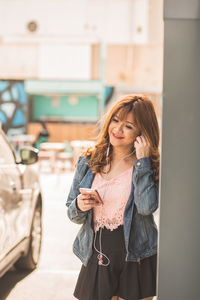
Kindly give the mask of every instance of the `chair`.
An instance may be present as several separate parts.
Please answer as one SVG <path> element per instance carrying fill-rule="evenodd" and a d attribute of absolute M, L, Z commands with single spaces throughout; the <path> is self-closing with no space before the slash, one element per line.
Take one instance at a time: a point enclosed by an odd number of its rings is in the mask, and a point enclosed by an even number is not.
<path fill-rule="evenodd" d="M 54 153 L 53 151 L 49 151 L 39 150 L 38 156 L 38 160 L 39 170 L 42 171 L 45 169 L 46 169 L 50 172 L 54 172 L 54 167 L 55 169 L 54 162 Z"/>
<path fill-rule="evenodd" d="M 72 171 L 74 168 L 73 164 L 73 160 L 74 156 L 73 155 L 73 151 L 68 141 L 63 142 L 65 143 L 65 151 L 63 152 L 58 152 L 56 155 L 56 162 L 60 163 L 61 163 L 59 168 L 61 171 L 65 171 L 67 168 L 67 162 L 71 163 L 70 164 L 70 168 L 68 168 Z M 58 165 L 57 163 L 55 164 Z"/>

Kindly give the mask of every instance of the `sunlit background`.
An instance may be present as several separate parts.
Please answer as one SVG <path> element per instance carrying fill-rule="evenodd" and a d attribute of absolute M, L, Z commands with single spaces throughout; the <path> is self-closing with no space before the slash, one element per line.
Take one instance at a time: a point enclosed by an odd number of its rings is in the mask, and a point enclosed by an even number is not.
<path fill-rule="evenodd" d="M 12 0 L 0 0 L 0 120 L 4 129 L 9 135 L 26 133 L 36 135 L 40 129 L 39 120 L 45 121 L 50 132 L 50 142 L 59 142 L 92 138 L 92 130 L 96 122 L 107 107 L 122 94 L 133 93 L 147 93 L 154 101 L 160 118 L 160 108 L 162 88 L 163 25 L 162 14 L 162 1 L 158 0 L 52 0 L 33 1 Z"/>
<path fill-rule="evenodd" d="M 74 164 L 81 149 L 94 143 L 94 139 L 98 131 L 96 124 L 114 101 L 122 95 L 130 93 L 146 93 L 154 102 L 160 125 L 162 104 L 163 32 L 163 0 L 157 0 L 0 0 L 0 119 L 1 125 L 11 143 L 17 152 L 23 145 L 33 145 L 39 149 L 39 169 L 44 197 L 44 233 L 41 260 L 39 270 L 32 274 L 31 280 L 26 278 L 11 291 L 6 291 L 9 300 L 53 299 L 66 300 L 75 299 L 71 295 L 79 267 L 79 262 L 72 254 L 71 247 L 73 239 L 79 227 L 66 221 L 65 201 L 73 175 Z M 30 286 L 35 286 L 48 274 L 53 274 L 58 280 L 63 276 L 63 284 L 64 294 L 55 293 L 56 286 L 44 296 L 38 296 L 47 283 L 42 284 L 39 291 L 34 288 L 35 296 L 31 296 L 33 291 L 29 294 Z M 51 282 L 57 282 L 54 277 L 48 277 Z M 59 222 L 60 216 L 64 216 L 63 221 Z M 6 278 L 7 282 L 14 279 Z M 55 236 L 61 239 L 56 241 Z M 50 255 L 47 259 L 46 252 Z"/>

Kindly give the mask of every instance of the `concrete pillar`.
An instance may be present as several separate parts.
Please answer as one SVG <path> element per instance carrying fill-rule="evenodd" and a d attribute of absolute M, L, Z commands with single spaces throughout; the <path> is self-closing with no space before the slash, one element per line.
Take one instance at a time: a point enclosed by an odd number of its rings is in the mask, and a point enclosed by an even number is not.
<path fill-rule="evenodd" d="M 158 300 L 187 300 L 200 299 L 200 178 L 200 0 L 164 0 L 164 77 L 163 100 L 162 139 L 161 164 L 160 201 L 160 223 L 158 269 Z"/>

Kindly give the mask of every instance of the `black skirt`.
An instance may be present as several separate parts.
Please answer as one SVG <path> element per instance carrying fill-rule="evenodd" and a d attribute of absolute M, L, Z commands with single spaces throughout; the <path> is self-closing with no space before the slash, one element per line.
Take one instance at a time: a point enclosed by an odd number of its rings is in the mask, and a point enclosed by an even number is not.
<path fill-rule="evenodd" d="M 108 266 L 103 266 L 98 264 L 98 260 L 97 258 L 98 254 L 93 247 L 93 253 L 86 267 L 83 265 L 81 269 L 75 289 L 74 294 L 75 297 L 80 300 L 111 300 L 112 296 L 117 296 L 127 300 L 134 300 L 148 297 L 152 297 L 156 295 L 156 280 L 157 258 L 157 254 L 144 259 L 139 262 L 129 262 L 125 261 L 126 253 L 124 239 L 123 226 L 119 226 L 118 228 L 112 231 L 105 229 L 102 230 L 102 252 L 109 258 L 110 262 Z M 97 234 L 95 246 L 99 251 L 99 230 Z M 103 257 L 103 263 L 107 264 L 107 259 Z"/>

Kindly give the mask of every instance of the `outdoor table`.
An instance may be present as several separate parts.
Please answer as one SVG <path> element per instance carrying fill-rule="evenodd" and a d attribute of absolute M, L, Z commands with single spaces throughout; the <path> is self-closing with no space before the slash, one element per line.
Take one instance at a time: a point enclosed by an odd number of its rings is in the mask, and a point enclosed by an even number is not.
<path fill-rule="evenodd" d="M 66 147 L 65 143 L 55 142 L 44 142 L 46 143 L 41 143 L 40 146 L 40 150 L 47 151 L 52 151 L 56 153 L 59 152 L 65 151 L 65 147 Z"/>
<path fill-rule="evenodd" d="M 71 147 L 72 145 L 74 156 L 74 161 L 76 162 L 78 158 L 78 156 L 82 153 L 80 152 L 84 152 L 87 148 L 91 146 L 92 148 L 95 144 L 95 142 L 94 141 L 84 140 L 72 140 L 70 143 Z"/>
<path fill-rule="evenodd" d="M 65 151 L 65 147 L 66 147 L 65 143 L 55 142 L 46 142 L 40 144 L 39 156 L 39 160 L 46 159 L 50 160 L 49 161 L 52 172 L 54 172 L 55 171 L 57 156 L 58 153 L 61 153 Z"/>

